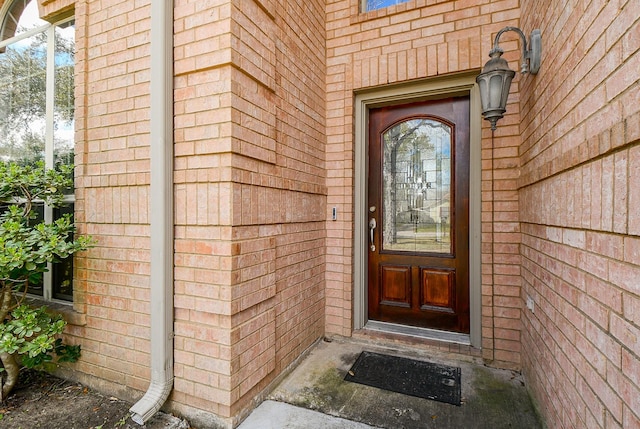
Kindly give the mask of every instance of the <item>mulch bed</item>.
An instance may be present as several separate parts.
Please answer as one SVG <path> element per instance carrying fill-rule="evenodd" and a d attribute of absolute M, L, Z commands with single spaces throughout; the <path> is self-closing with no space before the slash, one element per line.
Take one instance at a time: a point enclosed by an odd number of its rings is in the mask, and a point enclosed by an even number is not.
<path fill-rule="evenodd" d="M 29 370 L 21 372 L 18 384 L 6 400 L 0 404 L 0 428 L 31 429 L 41 428 L 52 429 L 132 429 L 141 427 L 129 420 L 129 412 L 130 404 L 117 398 L 105 396 L 78 383 L 67 381 L 43 372 Z"/>

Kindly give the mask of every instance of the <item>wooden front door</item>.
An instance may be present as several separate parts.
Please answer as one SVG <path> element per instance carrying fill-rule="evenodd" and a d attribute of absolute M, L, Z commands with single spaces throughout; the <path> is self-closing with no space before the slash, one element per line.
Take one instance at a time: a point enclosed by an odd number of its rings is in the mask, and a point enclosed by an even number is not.
<path fill-rule="evenodd" d="M 469 330 L 469 97 L 458 97 L 447 99 L 380 108 L 370 110 L 369 132 L 368 227 L 368 319 L 372 320 L 465 333 Z"/>

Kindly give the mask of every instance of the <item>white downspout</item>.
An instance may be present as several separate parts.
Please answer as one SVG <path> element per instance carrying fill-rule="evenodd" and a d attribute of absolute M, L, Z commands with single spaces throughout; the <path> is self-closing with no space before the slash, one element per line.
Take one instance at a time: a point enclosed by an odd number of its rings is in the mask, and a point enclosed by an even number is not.
<path fill-rule="evenodd" d="M 154 415 L 162 406 L 171 392 L 173 385 L 173 253 L 174 246 L 173 193 L 173 0 L 151 0 L 150 57 L 150 267 L 150 358 L 151 378 L 149 388 L 143 397 L 130 408 L 132 420 L 141 426 Z"/>

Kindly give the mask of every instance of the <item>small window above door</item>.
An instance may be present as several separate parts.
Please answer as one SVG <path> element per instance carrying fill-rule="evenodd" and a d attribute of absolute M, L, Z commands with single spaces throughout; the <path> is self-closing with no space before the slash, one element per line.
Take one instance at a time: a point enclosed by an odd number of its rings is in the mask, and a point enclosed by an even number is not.
<path fill-rule="evenodd" d="M 403 3 L 410 1 L 411 0 L 363 0 L 362 9 L 363 12 L 367 12 L 385 8 Z"/>

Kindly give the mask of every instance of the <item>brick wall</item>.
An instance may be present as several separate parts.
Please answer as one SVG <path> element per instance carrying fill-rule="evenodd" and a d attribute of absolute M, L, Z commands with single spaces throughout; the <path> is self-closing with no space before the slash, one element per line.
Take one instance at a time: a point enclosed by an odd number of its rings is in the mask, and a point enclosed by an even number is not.
<path fill-rule="evenodd" d="M 75 5 L 73 0 L 38 0 L 38 6 L 39 16 L 43 19 L 53 22 L 58 19 L 72 15 Z"/>
<path fill-rule="evenodd" d="M 275 2 L 267 0 L 204 3 L 182 0 L 175 2 L 174 47 L 175 181 L 175 386 L 170 398 L 173 408 L 198 421 L 198 409 L 214 413 L 229 424 L 268 383 L 323 334 L 326 197 L 325 176 L 324 24 L 322 3 Z M 85 314 L 86 325 L 70 326 L 69 334 L 83 346 L 83 357 L 76 367 L 82 380 L 134 400 L 148 387 L 149 371 L 149 134 L 149 2 L 88 1 L 76 3 L 77 39 L 77 220 L 81 230 L 97 239 L 97 246 L 77 259 L 76 310 Z"/>
<path fill-rule="evenodd" d="M 640 87 L 637 70 L 640 66 L 640 25 L 637 1 L 593 2 L 572 1 L 568 4 L 526 1 L 522 5 L 523 27 L 529 31 L 539 26 L 543 37 L 542 70 L 536 78 L 526 80 L 521 96 L 523 142 L 520 151 L 523 169 L 519 181 L 522 240 L 523 299 L 530 297 L 535 304 L 534 311 L 523 311 L 523 364 L 526 378 L 550 428 L 640 428 L 640 318 L 640 256 L 640 226 L 638 210 L 640 206 Z"/>
<path fill-rule="evenodd" d="M 84 1 L 76 1 L 75 5 L 76 33 L 76 158 L 76 219 L 80 232 L 92 235 L 97 240 L 97 246 L 75 258 L 74 309 L 85 316 L 76 319 L 82 323 L 69 326 L 69 334 L 78 337 L 71 340 L 82 345 L 82 358 L 73 368 L 78 378 L 129 399 L 139 396 L 130 388 L 145 391 L 149 375 L 148 283 L 149 269 L 149 147 L 148 109 L 149 105 L 148 37 L 149 25 L 149 6 L 136 7 L 133 3 Z M 65 2 L 45 2 L 53 16 L 56 5 L 62 7 Z"/>
<path fill-rule="evenodd" d="M 222 4 L 218 7 L 203 7 L 197 2 L 176 3 L 176 249 L 176 328 L 176 374 L 180 375 L 173 398 L 228 418 L 236 415 L 271 381 L 322 334 L 323 312 L 325 191 L 324 182 L 324 100 L 323 96 L 324 68 L 321 4 L 279 4 L 248 0 Z M 296 28 L 295 23 L 307 23 L 314 31 Z"/>
<path fill-rule="evenodd" d="M 635 1 L 572 2 L 570 8 L 551 2 L 416 0 L 365 14 L 358 13 L 358 0 L 301 3 L 292 1 L 254 0 L 208 3 L 182 0 L 175 1 L 175 385 L 171 404 L 186 414 L 204 409 L 230 421 L 295 358 L 325 332 L 350 336 L 353 322 L 353 96 L 355 91 L 482 68 L 496 32 L 507 25 L 543 29 L 543 64 L 539 76 L 515 77 L 506 114 L 494 136 L 484 123 L 482 141 L 482 356 L 496 366 L 522 367 L 550 427 L 633 427 L 639 424 L 640 376 L 638 372 L 640 237 L 637 178 L 640 168 L 640 104 L 637 78 L 639 30 Z M 75 367 L 112 392 L 132 399 L 148 387 L 149 290 L 149 2 L 75 1 L 77 35 L 76 114 L 76 216 L 81 231 L 94 235 L 99 245 L 77 258 L 75 309 L 86 316 L 68 331 L 83 347 L 83 358 Z M 518 69 L 520 43 L 515 35 L 508 32 L 501 40 L 512 69 Z M 337 207 L 340 220 L 326 224 L 330 207 Z M 522 311 L 526 297 L 533 298 L 535 312 Z M 68 5 L 64 1 L 43 3 L 55 14 L 53 4 Z"/>
<path fill-rule="evenodd" d="M 432 0 L 414 0 L 395 6 L 363 14 L 358 13 L 358 0 L 336 0 L 327 2 L 327 162 L 328 207 L 336 207 L 341 216 L 339 221 L 329 223 L 327 231 L 327 257 L 326 328 L 329 333 L 350 336 L 353 324 L 353 273 L 354 186 L 353 95 L 355 91 L 415 80 L 480 69 L 488 58 L 495 34 L 506 25 L 518 25 L 520 13 L 518 1 L 483 2 Z M 493 141 L 487 125 L 483 124 L 482 149 L 482 351 L 484 358 L 498 366 L 515 367 L 520 366 L 520 271 L 517 179 L 519 172 L 519 112 L 516 80 L 508 111 Z M 517 69 L 519 45 L 516 38 L 505 35 L 503 45 L 512 68 Z"/>
<path fill-rule="evenodd" d="M 325 132 L 324 70 L 323 3 L 318 1 L 304 3 L 242 0 L 232 3 L 231 24 L 232 50 L 232 144 L 231 172 L 233 202 L 232 213 L 232 261 L 231 333 L 234 346 L 231 353 L 233 406 L 231 411 L 234 416 L 244 407 L 296 358 L 323 334 L 324 319 L 325 221 L 326 196 L 324 154 Z"/>

